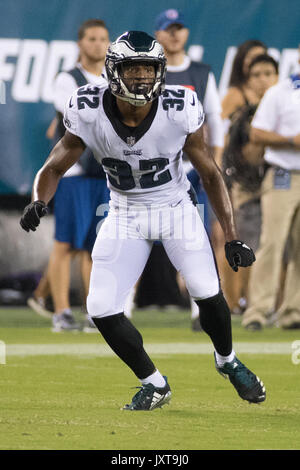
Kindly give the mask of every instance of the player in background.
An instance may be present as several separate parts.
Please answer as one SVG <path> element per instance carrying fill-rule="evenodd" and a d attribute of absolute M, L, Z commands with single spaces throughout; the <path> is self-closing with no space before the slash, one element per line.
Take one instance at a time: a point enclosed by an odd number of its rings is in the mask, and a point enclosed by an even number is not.
<path fill-rule="evenodd" d="M 25 231 L 35 230 L 47 210 L 47 205 L 54 195 L 63 174 L 78 161 L 83 150 L 88 146 L 107 173 L 111 192 L 110 211 L 100 230 L 92 253 L 93 265 L 87 305 L 89 314 L 108 344 L 141 381 L 141 387 L 125 410 L 152 410 L 170 401 L 171 393 L 167 378 L 160 373 L 144 349 L 142 336 L 123 312 L 126 298 L 142 272 L 155 240 L 161 239 L 171 261 L 182 274 L 190 294 L 199 305 L 203 330 L 210 336 L 215 349 L 215 360 L 217 371 L 228 377 L 242 399 L 257 403 L 265 400 L 266 395 L 263 383 L 237 358 L 233 349 L 230 311 L 222 293 L 212 249 L 196 206 L 191 187 L 182 165 L 182 151 L 186 152 L 201 177 L 210 201 L 224 231 L 226 256 L 233 269 L 252 264 L 255 258 L 251 249 L 237 239 L 230 199 L 221 173 L 204 142 L 202 125 L 204 118 L 203 110 L 194 91 L 180 86 L 169 86 L 164 91 L 166 62 L 162 47 L 156 40 L 144 32 L 130 31 L 123 34 L 109 47 L 105 62 L 109 87 L 88 86 L 74 93 L 66 106 L 64 122 L 68 129 L 51 153 L 45 164 L 37 174 L 33 185 L 32 202 L 25 208 L 20 223 Z M 159 223 L 149 223 L 149 213 Z"/>
<path fill-rule="evenodd" d="M 89 149 L 86 149 L 81 156 L 79 162 L 74 164 L 65 174 L 59 185 L 54 202 L 55 230 L 55 240 L 46 271 L 32 297 L 28 300 L 28 304 L 39 314 L 52 317 L 53 331 L 78 329 L 80 325 L 75 322 L 71 309 L 69 295 L 71 257 L 80 254 L 80 265 L 85 297 L 88 295 L 91 266 L 91 253 L 96 236 L 96 227 L 101 219 L 95 215 L 99 205 L 109 203 L 109 192 L 106 181 L 106 176 L 102 168 L 94 159 Z M 103 76 L 105 56 L 109 43 L 109 34 L 104 21 L 97 19 L 91 19 L 84 22 L 78 30 L 79 59 L 73 69 L 59 73 L 56 78 L 54 85 L 54 104 L 56 112 L 56 122 L 51 130 L 54 135 L 54 144 L 63 137 L 65 130 L 63 122 L 64 107 L 74 90 L 89 83 L 96 85 L 101 85 L 107 83 Z M 55 310 L 54 316 L 45 309 L 45 299 L 50 292 L 52 296 Z M 84 328 L 87 332 L 96 331 L 94 324 L 87 319 Z"/>

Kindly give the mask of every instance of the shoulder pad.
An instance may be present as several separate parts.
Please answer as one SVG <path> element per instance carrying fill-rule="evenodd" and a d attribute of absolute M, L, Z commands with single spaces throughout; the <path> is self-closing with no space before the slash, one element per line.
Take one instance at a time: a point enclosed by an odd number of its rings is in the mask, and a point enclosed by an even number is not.
<path fill-rule="evenodd" d="M 185 104 L 187 92 L 187 88 L 180 85 L 166 85 L 165 90 L 163 91 L 161 96 L 162 106 L 165 111 L 167 111 L 169 119 L 177 120 L 181 118 L 181 113 L 177 113 L 185 109 Z"/>
<path fill-rule="evenodd" d="M 79 88 L 77 91 L 77 106 L 79 115 L 81 119 L 86 122 L 93 122 L 97 115 L 97 111 L 100 105 L 102 95 L 104 91 L 107 87 L 107 85 L 94 85 L 88 84 Z"/>
<path fill-rule="evenodd" d="M 161 97 L 162 103 L 162 107 L 168 114 L 169 119 L 177 122 L 189 133 L 193 132 L 203 124 L 204 119 L 204 115 L 202 106 L 198 99 L 197 94 L 192 90 L 190 88 L 178 85 L 167 85 Z"/>

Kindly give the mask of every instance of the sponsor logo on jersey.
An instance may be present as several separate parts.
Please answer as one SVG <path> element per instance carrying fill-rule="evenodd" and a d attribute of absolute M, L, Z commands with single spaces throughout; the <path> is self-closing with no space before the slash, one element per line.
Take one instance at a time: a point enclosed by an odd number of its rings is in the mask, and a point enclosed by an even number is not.
<path fill-rule="evenodd" d="M 138 149 L 140 150 L 123 150 L 123 152 L 124 156 L 128 156 L 132 155 L 141 156 L 143 155 L 143 153 L 142 149 Z"/>

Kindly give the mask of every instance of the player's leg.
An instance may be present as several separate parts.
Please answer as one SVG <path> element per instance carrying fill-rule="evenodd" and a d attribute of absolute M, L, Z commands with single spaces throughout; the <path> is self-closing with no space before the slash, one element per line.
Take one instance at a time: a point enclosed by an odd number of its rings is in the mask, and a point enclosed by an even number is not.
<path fill-rule="evenodd" d="M 162 405 L 170 399 L 170 390 L 166 380 L 157 369 L 143 347 L 143 340 L 141 334 L 124 314 L 124 309 L 128 295 L 136 283 L 142 272 L 151 251 L 152 243 L 146 240 L 118 239 L 105 238 L 105 232 L 110 222 L 109 215 L 101 229 L 96 241 L 92 255 L 93 261 L 90 284 L 90 289 L 87 301 L 88 312 L 102 335 L 111 348 L 119 357 L 134 373 L 140 379 L 142 386 L 140 392 L 133 397 L 132 403 L 124 408 L 131 410 L 142 409 L 149 410 Z M 157 393 L 157 400 L 153 395 Z"/>
<path fill-rule="evenodd" d="M 127 297 L 124 308 L 124 313 L 127 318 L 132 318 L 132 315 L 135 303 L 134 300 L 137 286 L 138 282 L 131 290 Z"/>
<path fill-rule="evenodd" d="M 176 239 L 164 240 L 164 245 L 171 261 L 184 278 L 190 295 L 194 298 L 200 309 L 200 320 L 202 328 L 211 338 L 215 351 L 216 368 L 221 373 L 227 375 L 241 397 L 246 400 L 256 403 L 265 400 L 265 388 L 258 378 L 238 360 L 233 349 L 232 342 L 231 312 L 220 288 L 218 273 L 213 252 L 208 237 L 195 207 L 190 205 L 185 212 L 183 221 L 177 222 L 183 224 L 182 237 Z"/>
<path fill-rule="evenodd" d="M 109 210 L 109 205 L 110 193 L 106 182 L 106 178 L 98 177 L 85 177 L 83 182 L 80 187 L 80 191 L 79 195 L 81 212 L 84 214 L 84 220 L 80 217 L 79 221 L 80 229 L 77 239 L 77 243 L 79 242 L 82 249 L 81 256 L 81 276 L 84 288 L 85 301 L 84 303 L 86 306 L 86 299 L 88 295 L 91 271 L 92 267 L 92 261 L 91 254 L 96 240 L 97 234 Z M 92 321 L 86 313 L 85 317 L 83 331 L 89 333 L 99 333 L 93 321 Z"/>
<path fill-rule="evenodd" d="M 169 256 L 171 261 L 185 280 L 188 291 L 190 295 L 195 301 L 200 309 L 200 320 L 202 328 L 211 338 L 217 354 L 227 357 L 232 353 L 231 316 L 229 308 L 221 290 L 216 266 L 212 249 L 207 235 L 199 217 L 199 226 L 194 234 L 189 233 L 187 237 L 180 239 L 163 240 L 166 251 Z M 192 211 L 190 219 L 191 226 L 195 225 L 195 220 L 196 212 Z M 185 224 L 189 224 L 186 219 Z"/>
<path fill-rule="evenodd" d="M 124 307 L 129 293 L 143 270 L 151 249 L 151 243 L 144 240 L 123 240 L 101 239 L 97 238 L 93 254 L 93 263 L 90 282 L 90 289 L 87 301 L 87 308 L 89 314 L 105 339 L 117 355 L 131 368 L 138 378 L 142 379 L 154 372 L 155 368 L 143 349 L 143 342 L 140 334 L 129 320 L 124 316 Z"/>

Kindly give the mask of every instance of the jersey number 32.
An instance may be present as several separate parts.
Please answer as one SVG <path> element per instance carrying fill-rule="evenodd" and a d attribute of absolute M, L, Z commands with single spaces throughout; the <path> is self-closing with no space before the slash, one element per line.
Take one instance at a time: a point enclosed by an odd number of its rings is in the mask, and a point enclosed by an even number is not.
<path fill-rule="evenodd" d="M 139 179 L 139 184 L 142 189 L 151 188 L 162 185 L 170 181 L 172 179 L 169 169 L 163 171 L 170 161 L 166 158 L 154 158 L 152 159 L 139 161 L 139 170 L 145 171 L 145 174 L 141 175 Z M 131 165 L 125 161 L 112 158 L 103 158 L 102 164 L 107 172 L 110 183 L 116 188 L 122 190 L 129 190 L 136 187 L 136 183 L 132 173 Z"/>

